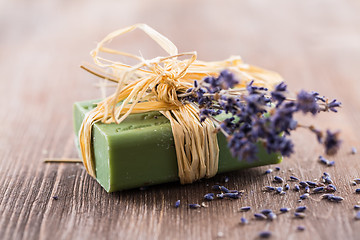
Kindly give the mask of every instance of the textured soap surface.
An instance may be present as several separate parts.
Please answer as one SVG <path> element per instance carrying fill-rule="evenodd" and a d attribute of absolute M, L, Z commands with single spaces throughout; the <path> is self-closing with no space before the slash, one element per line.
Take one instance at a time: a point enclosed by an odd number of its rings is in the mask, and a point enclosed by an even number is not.
<path fill-rule="evenodd" d="M 109 192 L 175 181 L 179 181 L 175 147 L 170 122 L 163 115 L 158 112 L 151 112 L 140 114 L 132 114 L 125 119 L 121 124 L 107 124 L 97 123 L 93 125 L 92 140 L 96 170 L 96 177 L 98 182 Z M 220 150 L 219 155 L 219 173 L 269 164 L 275 164 L 280 162 L 282 158 L 279 154 L 267 154 L 265 150 L 261 148 L 258 154 L 258 160 L 252 163 L 244 161 L 239 161 L 231 156 L 231 154 L 227 147 L 227 142 L 225 137 L 219 132 L 218 137 L 219 146 Z M 76 135 L 76 144 L 79 145 L 78 140 L 78 133 L 85 114 L 96 106 L 94 99 L 93 101 L 79 102 L 75 103 L 73 108 L 74 118 L 74 127 Z"/>

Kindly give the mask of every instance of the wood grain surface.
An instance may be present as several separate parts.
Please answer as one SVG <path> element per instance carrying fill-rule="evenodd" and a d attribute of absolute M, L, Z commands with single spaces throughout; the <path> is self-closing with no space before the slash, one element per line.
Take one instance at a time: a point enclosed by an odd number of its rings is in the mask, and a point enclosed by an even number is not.
<path fill-rule="evenodd" d="M 360 95 L 360 1 L 315 0 L 311 1 L 266 0 L 244 1 L 59 1 L 14 1 L 0 1 L 0 119 L 0 239 L 256 239 L 259 231 L 268 230 L 273 232 L 272 239 L 359 239 L 360 221 L 355 221 L 353 206 L 360 202 L 360 195 L 355 194 L 355 187 L 350 185 L 350 180 L 360 176 L 360 154 L 350 155 L 352 145 L 360 149 Z M 343 142 L 341 153 L 330 159 L 336 161 L 335 167 L 325 167 L 316 160 L 322 151 L 311 134 L 300 130 L 292 136 L 296 144 L 296 154 L 279 165 L 280 172 L 264 175 L 265 167 L 226 174 L 230 181 L 223 184 L 232 189 L 243 189 L 245 193 L 242 199 L 234 201 L 226 200 L 209 202 L 207 208 L 192 210 L 187 207 L 187 203 L 201 203 L 203 195 L 210 191 L 210 186 L 221 181 L 225 175 L 183 186 L 176 182 L 152 187 L 146 190 L 134 190 L 108 194 L 87 174 L 81 164 L 48 164 L 42 162 L 44 158 L 59 157 L 78 157 L 73 141 L 72 118 L 72 102 L 98 98 L 101 92 L 93 86 L 99 80 L 78 68 L 82 61 L 90 61 L 89 52 L 108 32 L 139 22 L 147 23 L 171 39 L 181 51 L 197 51 L 200 60 L 221 60 L 233 55 L 241 55 L 246 62 L 277 71 L 285 78 L 292 90 L 316 90 L 327 96 L 340 100 L 344 104 L 339 114 L 325 113 L 317 118 L 298 116 L 324 129 L 340 129 Z M 298 204 L 299 193 L 290 191 L 284 196 L 261 192 L 262 187 L 270 184 L 274 174 L 287 178 L 292 174 L 307 180 L 318 179 L 325 170 L 330 173 L 338 189 L 337 194 L 346 199 L 338 204 L 319 200 L 318 194 Z M 142 53 L 146 58 L 165 54 L 140 33 L 133 33 L 114 43 L 123 50 Z M 307 217 L 303 220 L 293 219 L 293 213 L 281 214 L 274 222 L 253 220 L 252 213 L 268 207 L 276 211 L 281 207 L 294 207 L 307 205 Z M 251 222 L 244 227 L 239 224 L 241 216 L 247 217 Z M 252 206 L 252 210 L 246 213 L 237 211 L 242 206 Z M 178 198 L 183 204 L 176 210 L 173 205 Z M 295 230 L 299 224 L 307 229 L 302 232 Z"/>

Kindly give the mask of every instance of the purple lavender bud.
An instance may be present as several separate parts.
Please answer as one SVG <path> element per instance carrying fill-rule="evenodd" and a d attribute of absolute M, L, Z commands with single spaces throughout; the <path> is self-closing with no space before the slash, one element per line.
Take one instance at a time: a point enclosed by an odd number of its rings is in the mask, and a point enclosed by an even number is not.
<path fill-rule="evenodd" d="M 268 219 L 272 221 L 276 219 L 277 217 L 277 215 L 275 213 L 271 212 L 268 214 Z"/>
<path fill-rule="evenodd" d="M 312 181 L 306 181 L 306 182 L 309 186 L 310 187 L 316 187 L 317 185 L 317 183 Z"/>
<path fill-rule="evenodd" d="M 310 196 L 308 195 L 310 194 L 306 193 L 300 196 L 301 201 L 302 200 L 306 199 Z"/>
<path fill-rule="evenodd" d="M 351 154 L 356 154 L 357 153 L 357 149 L 354 147 L 352 147 L 351 150 Z"/>
<path fill-rule="evenodd" d="M 326 189 L 326 191 L 330 192 L 334 192 L 338 190 L 337 189 L 333 184 L 329 184 Z"/>
<path fill-rule="evenodd" d="M 280 208 L 280 212 L 283 213 L 289 212 L 291 209 L 289 208 Z"/>
<path fill-rule="evenodd" d="M 260 213 L 255 213 L 254 216 L 257 220 L 265 220 L 267 218 L 264 214 Z"/>
<path fill-rule="evenodd" d="M 333 133 L 329 130 L 327 130 L 326 133 L 325 141 L 324 142 L 325 150 L 326 154 L 331 155 L 332 155 L 336 154 L 340 146 L 341 142 L 338 137 L 340 131 Z"/>
<path fill-rule="evenodd" d="M 360 212 L 359 210 L 356 214 L 355 219 L 356 220 L 360 220 Z"/>
<path fill-rule="evenodd" d="M 324 191 L 326 189 L 323 187 L 317 187 L 313 189 L 313 193 L 319 193 Z"/>
<path fill-rule="evenodd" d="M 265 209 L 261 211 L 262 214 L 267 215 L 273 211 L 270 209 Z"/>
<path fill-rule="evenodd" d="M 180 206 L 180 200 L 177 200 L 175 203 L 174 207 L 177 208 Z"/>
<path fill-rule="evenodd" d="M 283 192 L 283 188 L 281 187 L 277 187 L 276 190 L 277 193 L 279 193 Z"/>
<path fill-rule="evenodd" d="M 226 187 L 222 186 L 220 186 L 220 191 L 225 193 L 229 193 L 229 191 Z"/>
<path fill-rule="evenodd" d="M 242 207 L 241 206 L 240 211 L 245 212 L 249 211 L 251 208 L 250 206 L 244 206 L 246 207 Z"/>
<path fill-rule="evenodd" d="M 290 176 L 290 180 L 293 181 L 300 181 L 299 178 L 298 178 L 294 176 Z"/>
<path fill-rule="evenodd" d="M 208 200 L 209 201 L 214 200 L 215 195 L 213 194 L 215 193 L 208 193 L 204 195 L 204 199 Z"/>
<path fill-rule="evenodd" d="M 303 90 L 302 90 L 298 93 L 297 98 L 296 106 L 297 104 L 297 109 L 302 111 L 303 113 L 307 113 L 309 112 L 315 115 L 317 114 L 319 110 L 319 106 L 316 101 L 316 95 L 313 93 L 309 93 Z"/>
<path fill-rule="evenodd" d="M 192 209 L 196 209 L 202 207 L 198 204 L 189 204 L 189 208 Z"/>
<path fill-rule="evenodd" d="M 302 218 L 300 219 L 307 217 L 305 216 L 307 215 L 302 212 L 295 212 L 294 215 L 295 218 Z"/>
<path fill-rule="evenodd" d="M 283 178 L 279 177 L 280 176 L 275 176 L 274 178 L 274 182 L 281 183 L 283 183 L 284 182 Z"/>
<path fill-rule="evenodd" d="M 324 194 L 320 196 L 322 197 L 320 198 L 327 199 L 329 200 L 332 196 L 333 198 L 334 194 Z"/>
<path fill-rule="evenodd" d="M 304 231 L 306 228 L 305 227 L 300 225 L 301 226 L 297 226 L 297 230 L 300 231 Z"/>
<path fill-rule="evenodd" d="M 344 198 L 339 196 L 331 196 L 327 199 L 334 202 L 340 202 L 344 200 Z"/>
<path fill-rule="evenodd" d="M 360 178 L 357 178 L 352 181 L 356 182 L 358 184 L 360 184 Z"/>
<path fill-rule="evenodd" d="M 241 218 L 240 220 L 241 224 L 246 225 L 244 224 L 248 224 L 248 220 L 246 218 L 242 217 Z"/>
<path fill-rule="evenodd" d="M 307 209 L 306 206 L 300 206 L 296 208 L 295 211 L 296 212 L 303 212 Z"/>
<path fill-rule="evenodd" d="M 262 239 L 269 238 L 272 236 L 272 233 L 269 231 L 264 231 L 260 232 L 258 236 L 260 237 L 258 238 L 264 238 Z"/>

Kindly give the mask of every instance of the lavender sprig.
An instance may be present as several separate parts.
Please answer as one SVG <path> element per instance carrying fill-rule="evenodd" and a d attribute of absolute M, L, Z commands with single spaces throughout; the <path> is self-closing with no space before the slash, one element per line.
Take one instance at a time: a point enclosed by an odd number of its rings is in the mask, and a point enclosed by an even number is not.
<path fill-rule="evenodd" d="M 258 144 L 263 144 L 268 153 L 280 152 L 284 156 L 290 156 L 294 151 L 294 145 L 289 137 L 291 132 L 298 127 L 304 127 L 314 133 L 319 143 L 324 145 L 326 154 L 330 155 L 335 154 L 338 150 L 341 142 L 338 137 L 339 132 L 332 132 L 328 129 L 325 134 L 313 126 L 305 126 L 300 124 L 293 118 L 296 112 L 310 113 L 316 116 L 319 112 L 328 111 L 337 112 L 337 108 L 342 104 L 335 100 L 329 101 L 324 97 L 320 97 L 318 93 L 301 90 L 297 95 L 296 99 L 290 99 L 286 97 L 287 91 L 287 85 L 283 82 L 279 84 L 270 92 L 267 88 L 255 86 L 253 81 L 248 84 L 245 89 L 230 89 L 239 83 L 239 82 L 231 72 L 225 70 L 220 73 L 218 77 L 207 77 L 200 81 L 194 81 L 193 88 L 188 89 L 186 93 L 177 95 L 181 100 L 195 105 L 199 108 L 200 120 L 203 121 L 208 118 L 214 122 L 219 130 L 228 138 L 228 146 L 234 157 L 251 161 L 255 160 L 258 149 Z M 224 112 L 231 116 L 221 121 L 215 117 Z"/>

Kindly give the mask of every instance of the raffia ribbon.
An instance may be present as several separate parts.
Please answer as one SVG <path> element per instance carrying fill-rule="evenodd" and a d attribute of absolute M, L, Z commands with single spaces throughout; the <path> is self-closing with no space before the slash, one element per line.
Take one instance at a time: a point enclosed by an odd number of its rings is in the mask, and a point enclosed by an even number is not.
<path fill-rule="evenodd" d="M 147 25 L 143 24 L 138 24 L 112 32 L 101 41 L 91 53 L 95 63 L 99 67 L 111 70 L 111 80 L 117 82 L 116 92 L 102 101 L 85 116 L 80 129 L 79 137 L 83 163 L 87 171 L 92 177 L 96 177 L 95 165 L 92 150 L 92 127 L 96 122 L 120 124 L 129 114 L 153 111 L 159 111 L 170 121 L 174 138 L 178 166 L 179 176 L 181 183 L 189 183 L 205 177 L 209 178 L 217 173 L 218 167 L 219 149 L 214 124 L 209 120 L 200 123 L 197 106 L 189 104 L 183 104 L 178 98 L 178 94 L 183 93 L 193 85 L 194 80 L 200 80 L 206 76 L 217 76 L 222 69 L 229 69 L 243 81 L 236 87 L 243 88 L 250 80 L 255 80 L 255 84 L 270 87 L 281 81 L 281 77 L 276 73 L 272 72 L 243 63 L 240 57 L 232 57 L 224 61 L 214 62 L 198 61 L 196 52 L 179 53 L 175 45 L 168 39 Z M 139 29 L 144 32 L 170 55 L 165 57 L 158 57 L 148 60 L 135 55 L 104 47 L 106 43 L 119 36 L 135 30 Z M 140 61 L 137 65 L 133 66 L 100 57 L 99 52 L 130 57 Z M 179 57 L 188 57 L 184 60 L 179 60 Z"/>

